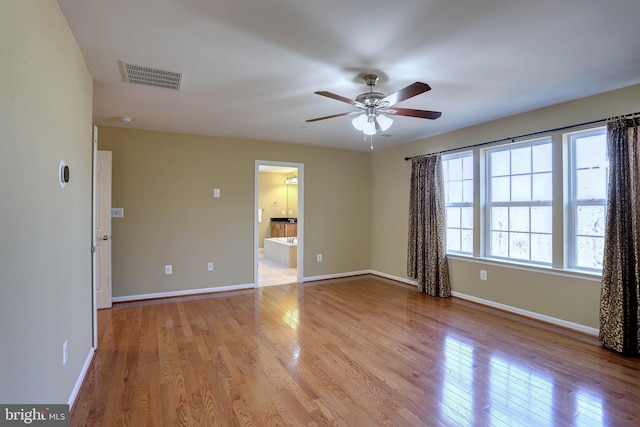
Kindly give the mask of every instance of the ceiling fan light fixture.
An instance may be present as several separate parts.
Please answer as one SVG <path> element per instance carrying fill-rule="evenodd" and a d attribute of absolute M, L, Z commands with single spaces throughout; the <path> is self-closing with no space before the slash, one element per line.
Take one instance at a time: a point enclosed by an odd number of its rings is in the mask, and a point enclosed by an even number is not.
<path fill-rule="evenodd" d="M 366 135 L 375 135 L 376 133 L 376 129 L 375 122 L 370 122 L 368 120 L 362 130 L 362 132 Z"/>
<path fill-rule="evenodd" d="M 382 114 L 377 115 L 377 121 L 380 127 L 380 128 L 383 132 L 387 130 L 392 125 L 393 121 L 394 120 Z"/>
<path fill-rule="evenodd" d="M 352 124 L 354 128 L 360 131 L 363 131 L 364 127 L 366 126 L 368 122 L 368 118 L 366 114 L 362 114 L 352 119 Z"/>
<path fill-rule="evenodd" d="M 431 90 L 428 84 L 420 82 L 416 82 L 388 96 L 380 92 L 374 92 L 373 89 L 377 82 L 378 78 L 376 74 L 368 74 L 363 77 L 369 88 L 368 92 L 362 93 L 352 99 L 326 91 L 316 91 L 315 94 L 330 98 L 356 107 L 361 111 L 347 112 L 306 120 L 312 122 L 355 114 L 359 115 L 352 119 L 352 124 L 355 129 L 364 133 L 365 137 L 374 135 L 379 131 L 384 132 L 388 130 L 393 123 L 393 119 L 382 113 L 398 116 L 406 116 L 432 120 L 440 117 L 442 113 L 437 111 L 420 110 L 407 108 L 389 108 L 400 102 Z"/>

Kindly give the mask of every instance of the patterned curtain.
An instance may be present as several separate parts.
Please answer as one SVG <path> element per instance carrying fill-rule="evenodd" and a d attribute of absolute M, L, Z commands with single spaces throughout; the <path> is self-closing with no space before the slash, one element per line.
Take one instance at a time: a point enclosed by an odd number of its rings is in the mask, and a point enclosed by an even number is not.
<path fill-rule="evenodd" d="M 603 274 L 600 303 L 600 340 L 605 347 L 625 354 L 636 355 L 640 352 L 640 311 L 640 215 L 640 147 L 638 137 L 639 118 L 629 119 L 618 118 L 608 121 L 608 136 L 609 174 L 607 212 L 604 247 Z"/>
<path fill-rule="evenodd" d="M 446 237 L 445 206 L 441 155 L 432 156 L 412 159 L 410 199 L 408 252 L 407 275 L 416 280 L 419 291 L 432 296 L 447 297 L 451 296 L 451 290 L 446 252 Z"/>

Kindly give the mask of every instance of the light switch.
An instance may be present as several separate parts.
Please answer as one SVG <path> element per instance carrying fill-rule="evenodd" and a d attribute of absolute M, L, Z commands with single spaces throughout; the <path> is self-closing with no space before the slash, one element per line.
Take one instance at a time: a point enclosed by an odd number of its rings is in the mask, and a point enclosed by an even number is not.
<path fill-rule="evenodd" d="M 213 190 L 213 197 L 215 198 L 219 198 L 220 196 L 220 189 L 217 189 L 217 188 Z"/>

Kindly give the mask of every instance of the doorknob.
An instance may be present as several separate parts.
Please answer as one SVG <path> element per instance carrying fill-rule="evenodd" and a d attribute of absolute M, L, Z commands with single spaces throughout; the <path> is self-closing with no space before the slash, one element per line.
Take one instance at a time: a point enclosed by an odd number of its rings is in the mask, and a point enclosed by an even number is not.
<path fill-rule="evenodd" d="M 104 235 L 103 237 L 102 235 L 102 240 L 106 241 L 107 240 L 110 238 L 106 235 Z"/>

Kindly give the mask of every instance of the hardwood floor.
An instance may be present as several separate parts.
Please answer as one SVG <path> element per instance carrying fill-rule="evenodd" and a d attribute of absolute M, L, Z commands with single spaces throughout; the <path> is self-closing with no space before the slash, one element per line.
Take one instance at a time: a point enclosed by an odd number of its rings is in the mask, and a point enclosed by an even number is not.
<path fill-rule="evenodd" d="M 260 288 L 256 290 L 121 304 L 99 312 L 99 347 L 71 414 L 71 425 L 130 426 L 218 425 L 223 426 L 322 426 L 329 425 L 358 426 L 518 426 L 640 426 L 640 359 L 624 357 L 600 347 L 596 338 L 532 321 L 454 298 L 444 299 L 429 297 L 381 278 L 365 277 Z"/>

